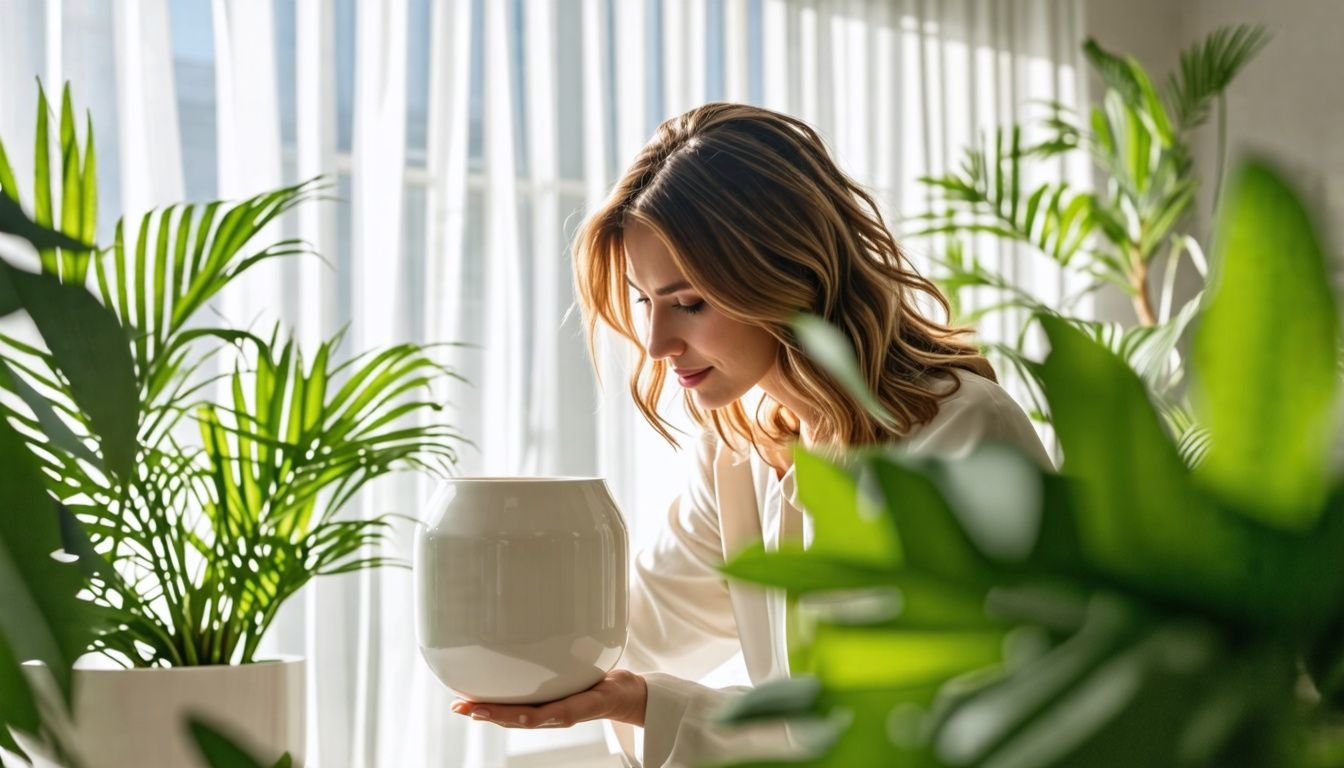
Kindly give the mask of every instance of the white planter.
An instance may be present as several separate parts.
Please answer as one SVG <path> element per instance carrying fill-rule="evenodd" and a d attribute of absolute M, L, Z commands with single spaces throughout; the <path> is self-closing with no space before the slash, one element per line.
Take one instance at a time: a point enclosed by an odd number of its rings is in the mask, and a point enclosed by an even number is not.
<path fill-rule="evenodd" d="M 59 713 L 44 705 L 44 721 L 70 733 L 72 743 L 87 768 L 145 768 L 149 766 L 172 766 L 176 768 L 207 768 L 187 728 L 188 715 L 204 719 L 269 766 L 289 751 L 296 767 L 302 765 L 305 740 L 305 663 L 300 659 L 230 666 L 135 669 L 75 669 L 73 675 L 74 725 L 52 723 Z M 45 667 L 24 665 L 30 680 L 45 689 L 48 701 L 54 686 Z M 34 764 L 40 768 L 56 765 L 40 756 Z M 29 740 L 23 739 L 21 745 L 33 746 Z"/>
<path fill-rule="evenodd" d="M 561 698 L 595 685 L 615 665 L 624 649 L 628 618 L 627 530 L 603 480 L 590 478 L 478 478 L 448 480 L 431 503 L 427 525 L 416 528 L 415 556 L 417 634 L 423 657 L 441 681 L 466 699 L 485 702 L 537 703 Z"/>

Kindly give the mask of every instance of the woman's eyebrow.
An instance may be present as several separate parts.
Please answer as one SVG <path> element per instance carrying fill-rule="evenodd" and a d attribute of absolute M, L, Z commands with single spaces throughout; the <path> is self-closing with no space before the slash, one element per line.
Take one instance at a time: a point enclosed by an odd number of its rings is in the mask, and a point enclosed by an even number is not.
<path fill-rule="evenodd" d="M 686 290 L 692 287 L 688 282 L 683 280 L 663 287 L 655 290 L 653 294 L 659 296 L 665 296 L 682 290 Z M 641 290 L 626 276 L 625 280 L 629 286 L 637 291 Z"/>

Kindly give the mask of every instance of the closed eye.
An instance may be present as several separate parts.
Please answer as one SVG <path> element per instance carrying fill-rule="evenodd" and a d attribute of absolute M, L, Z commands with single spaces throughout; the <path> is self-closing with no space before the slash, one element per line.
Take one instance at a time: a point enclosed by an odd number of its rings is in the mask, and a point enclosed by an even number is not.
<path fill-rule="evenodd" d="M 670 306 L 677 310 L 689 314 L 697 314 L 703 310 L 705 306 L 705 300 L 701 300 L 688 304 L 675 303 Z M 651 302 L 649 298 L 645 296 L 637 296 L 634 300 L 637 304 L 649 306 Z"/>

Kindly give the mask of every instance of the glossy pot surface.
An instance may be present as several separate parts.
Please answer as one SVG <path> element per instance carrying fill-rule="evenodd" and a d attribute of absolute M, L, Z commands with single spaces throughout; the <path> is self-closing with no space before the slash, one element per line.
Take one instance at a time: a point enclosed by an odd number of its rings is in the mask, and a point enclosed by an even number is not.
<path fill-rule="evenodd" d="M 627 530 L 603 480 L 592 478 L 465 478 L 446 481 L 431 503 L 426 525 L 417 527 L 414 562 L 418 642 L 425 660 L 443 683 L 468 700 L 507 703 L 537 703 L 554 700 L 591 687 L 615 665 L 625 646 L 628 611 Z"/>

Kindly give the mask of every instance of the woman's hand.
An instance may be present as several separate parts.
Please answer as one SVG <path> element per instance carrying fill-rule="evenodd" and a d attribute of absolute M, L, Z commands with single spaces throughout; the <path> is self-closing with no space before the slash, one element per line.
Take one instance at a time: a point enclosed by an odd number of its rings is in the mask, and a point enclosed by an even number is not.
<path fill-rule="evenodd" d="M 455 713 L 513 728 L 562 728 L 590 720 L 606 719 L 643 726 L 647 695 L 647 686 L 643 677 L 619 668 L 608 673 L 604 679 L 589 689 L 560 700 L 538 705 L 522 705 L 472 702 L 458 699 L 450 707 Z"/>

